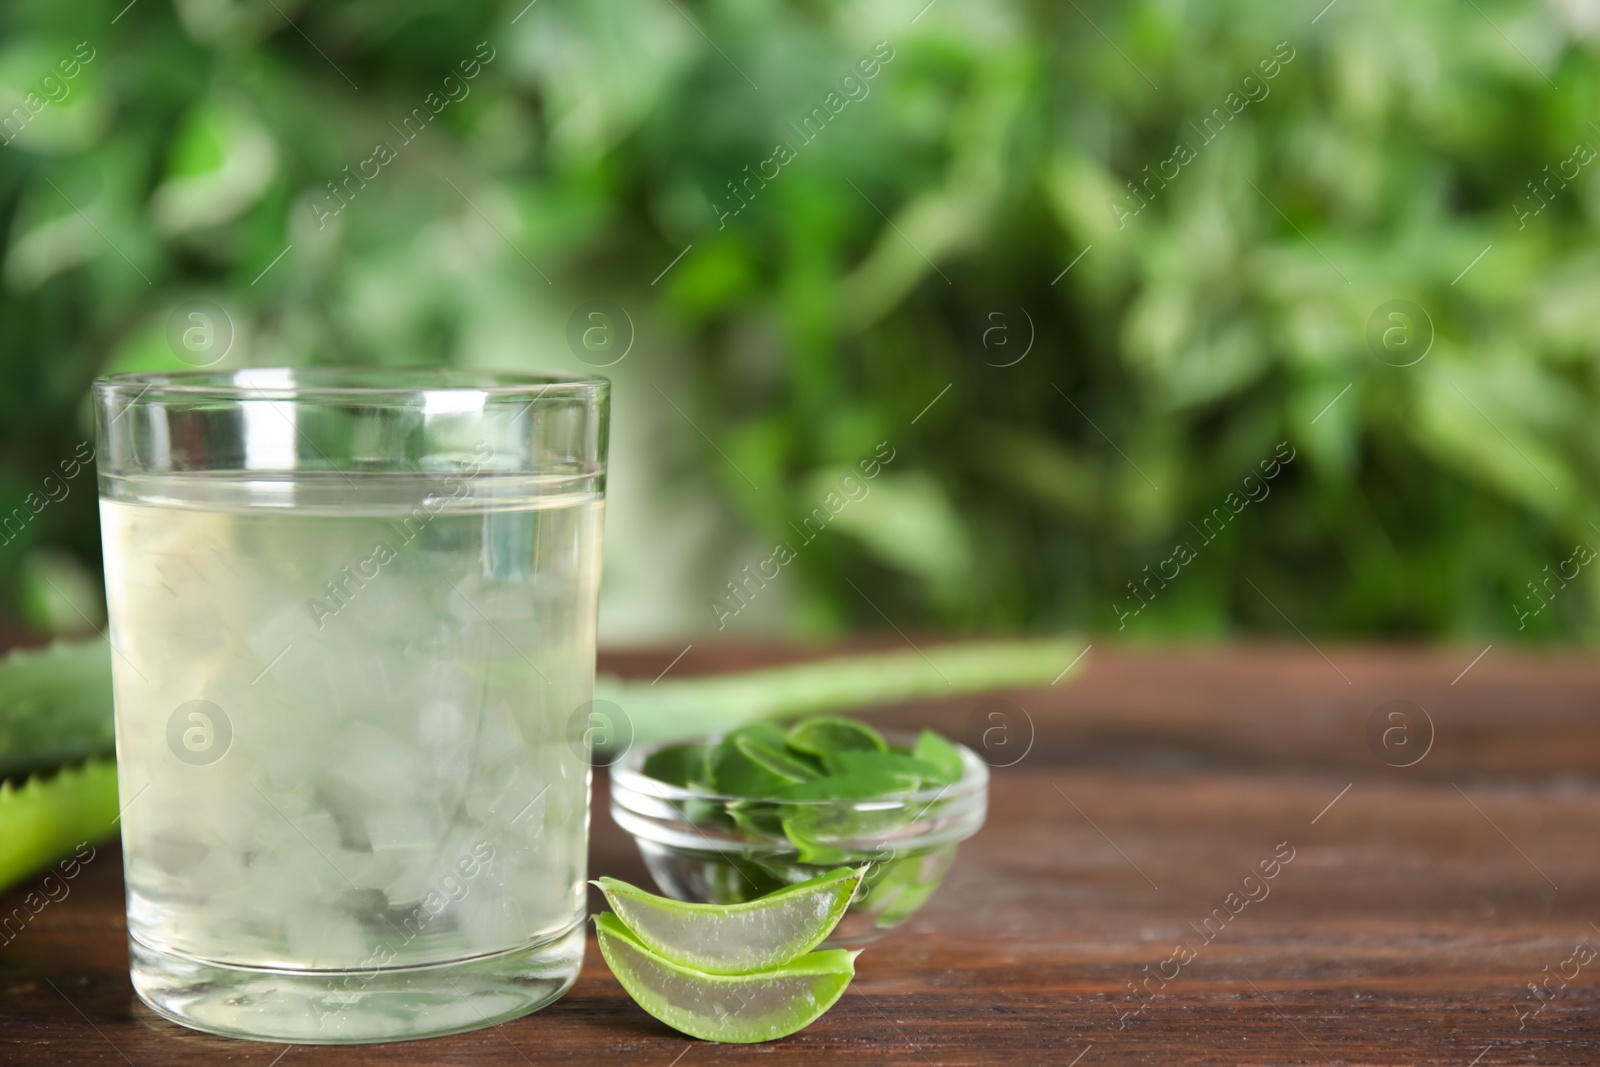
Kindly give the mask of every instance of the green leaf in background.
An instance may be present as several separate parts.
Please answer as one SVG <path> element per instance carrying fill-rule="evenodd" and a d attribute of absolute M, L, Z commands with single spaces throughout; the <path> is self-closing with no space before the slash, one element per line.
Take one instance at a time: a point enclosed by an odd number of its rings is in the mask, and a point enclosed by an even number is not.
<path fill-rule="evenodd" d="M 269 191 L 276 175 L 278 155 L 274 140 L 248 109 L 233 101 L 206 100 L 186 120 L 173 147 L 166 178 L 153 192 L 150 207 L 153 224 L 170 236 L 213 227 L 232 221 Z"/>
<path fill-rule="evenodd" d="M 106 68 L 105 53 L 64 27 L 69 32 L 15 38 L 0 49 L 0 114 L 11 122 L 0 129 L 0 138 L 10 149 L 40 156 L 66 156 L 93 148 L 110 122 L 110 101 L 103 85 Z"/>
<path fill-rule="evenodd" d="M 106 621 L 99 586 L 99 576 L 93 573 L 75 556 L 56 547 L 46 546 L 27 554 L 19 574 L 20 605 L 24 618 L 43 632 L 67 635 L 84 635 L 101 629 Z"/>
<path fill-rule="evenodd" d="M 952 5 L 893 0 L 866 22 L 825 4 L 696 8 L 697 28 L 660 0 L 607 0 L 578 7 L 493 0 L 404 6 L 357 0 L 345 5 L 181 4 L 0 4 L 0 117 L 39 108 L 1 132 L 0 519 L 84 438 L 84 393 L 97 371 L 183 364 L 162 339 L 172 309 L 199 296 L 226 309 L 238 338 L 223 367 L 285 363 L 457 364 L 592 371 L 564 342 L 567 319 L 586 301 L 615 302 L 651 342 L 608 369 L 619 397 L 612 465 L 649 490 L 608 515 L 605 637 L 637 642 L 718 626 L 831 634 L 867 627 L 970 632 L 1116 629 L 1129 592 L 1286 441 L 1300 457 L 1126 627 L 1139 638 L 1304 633 L 1549 640 L 1600 636 L 1600 584 L 1577 584 L 1524 627 L 1515 606 L 1530 580 L 1592 533 L 1600 454 L 1594 445 L 1597 215 L 1588 166 L 1533 216 L 1528 184 L 1600 139 L 1566 90 L 1600 80 L 1600 41 L 1579 5 L 1487 3 L 1481 17 L 1447 0 L 1333 9 L 1317 21 L 1255 1 Z M 1436 340 L 1421 364 L 1392 367 L 1367 347 L 1367 318 L 1395 298 L 1423 308 Z M 887 62 L 774 179 L 763 160 L 879 44 Z M 40 516 L 25 536 L 99 566 L 93 494 L 75 493 Z M 481 43 L 487 56 L 453 102 L 380 168 L 365 162 Z M 707 607 L 782 544 L 795 554 L 733 621 Z M 1282 50 L 1264 93 L 1201 145 L 1193 127 Z M 21 618 L 23 554 L 0 548 L 0 615 Z M 1175 178 L 1143 188 L 1181 141 L 1200 146 Z M 897 457 L 873 477 L 859 467 L 882 441 Z M 837 511 L 824 503 L 847 473 L 858 489 Z"/>

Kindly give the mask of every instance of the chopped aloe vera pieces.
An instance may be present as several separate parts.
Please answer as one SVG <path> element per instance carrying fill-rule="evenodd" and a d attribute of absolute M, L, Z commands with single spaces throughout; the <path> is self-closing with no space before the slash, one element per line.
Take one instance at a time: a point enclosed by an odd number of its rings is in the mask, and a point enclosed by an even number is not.
<path fill-rule="evenodd" d="M 886 928 L 893 927 L 920 909 L 939 887 L 941 881 L 935 880 L 904 884 L 875 922 L 877 926 Z"/>
<path fill-rule="evenodd" d="M 595 916 L 598 941 L 607 964 L 627 992 L 646 1012 L 682 1033 L 705 1040 L 734 1043 L 754 1043 L 782 1038 L 811 1024 L 839 999 L 854 975 L 855 952 L 833 949 L 808 953 L 780 967 L 741 975 L 713 974 L 671 962 L 650 950 L 612 913 Z"/>
<path fill-rule="evenodd" d="M 740 737 L 735 742 L 737 749 L 748 759 L 775 774 L 794 782 L 807 781 L 820 777 L 820 771 L 812 764 L 804 761 L 786 751 L 775 748 L 749 737 Z"/>
<path fill-rule="evenodd" d="M 823 836 L 815 825 L 816 819 L 812 813 L 801 811 L 782 820 L 782 832 L 798 851 L 798 858 L 802 863 L 815 864 L 843 863 L 848 859 L 849 853 L 834 845 L 814 838 Z M 824 828 L 824 834 L 828 830 L 837 830 L 836 826 Z"/>
<path fill-rule="evenodd" d="M 678 745 L 652 754 L 644 763 L 645 774 L 673 784 L 701 785 L 721 794 L 759 799 L 858 799 L 906 792 L 958 782 L 965 771 L 960 748 L 932 731 L 922 731 L 913 747 L 888 746 L 879 733 L 863 723 L 837 717 L 818 717 L 797 724 L 786 733 L 770 723 L 752 724 L 729 733 L 716 746 Z M 735 822 L 747 824 L 735 813 Z"/>
<path fill-rule="evenodd" d="M 938 766 L 908 755 L 891 752 L 843 751 L 829 754 L 822 758 L 831 780 L 841 777 L 877 777 L 886 783 L 885 792 L 893 791 L 892 783 L 896 780 L 913 783 L 909 785 L 900 785 L 899 789 L 915 789 L 931 785 L 948 784 L 948 780 Z"/>
<path fill-rule="evenodd" d="M 801 721 L 789 731 L 786 741 L 789 747 L 799 752 L 819 756 L 842 751 L 886 751 L 888 747 L 881 735 L 868 725 L 854 720 L 836 717 L 817 717 Z"/>
<path fill-rule="evenodd" d="M 784 734 L 781 728 L 767 723 L 756 723 L 727 734 L 710 753 L 711 784 L 717 792 L 735 796 L 770 797 L 795 780 L 776 773 L 752 759 L 739 748 L 739 741 L 757 742 L 776 750 L 782 750 Z"/>
<path fill-rule="evenodd" d="M 747 799 L 727 802 L 726 811 L 737 826 L 751 832 L 771 837 L 783 837 L 783 808 L 780 802 L 769 799 Z"/>
<path fill-rule="evenodd" d="M 653 779 L 684 788 L 705 784 L 710 780 L 709 759 L 710 747 L 702 744 L 684 744 L 664 748 L 650 754 L 643 762 L 642 772 Z"/>
<path fill-rule="evenodd" d="M 865 724 L 836 716 L 796 723 L 786 734 L 770 724 L 754 724 L 728 734 L 715 746 L 709 757 L 713 790 L 745 799 L 719 801 L 703 822 L 769 839 L 787 840 L 797 854 L 795 860 L 810 867 L 839 866 L 862 862 L 862 841 L 892 835 L 933 811 L 940 797 L 911 810 L 899 797 L 952 785 L 965 775 L 962 748 L 931 731 L 923 730 L 912 746 L 886 744 L 880 734 Z M 906 891 L 903 907 L 913 910 L 931 889 L 907 888 L 875 862 L 865 880 L 868 886 L 881 886 L 877 910 L 890 906 L 890 898 Z M 769 887 L 734 883 L 714 899 L 743 902 Z M 673 765 L 663 760 L 664 773 L 670 773 Z"/>
<path fill-rule="evenodd" d="M 920 760 L 938 767 L 947 781 L 959 781 L 964 773 L 964 764 L 960 750 L 951 742 L 931 730 L 923 729 L 919 735 L 911 755 Z"/>
<path fill-rule="evenodd" d="M 776 774 L 741 755 L 739 759 L 725 761 L 719 768 L 713 784 L 717 793 L 740 797 L 759 798 L 774 796 L 789 785 L 794 784 L 794 780 Z"/>
<path fill-rule="evenodd" d="M 806 782 L 790 783 L 775 794 L 779 800 L 865 800 L 913 791 L 918 787 L 918 778 L 874 773 L 854 773 L 839 775 L 832 775 Z"/>
<path fill-rule="evenodd" d="M 892 801 L 882 805 L 869 802 L 884 795 L 872 788 L 878 783 L 874 780 L 853 791 L 867 795 L 845 799 L 866 802 L 858 805 L 842 804 L 806 804 L 797 801 L 816 798 L 796 798 L 784 808 L 783 832 L 804 863 L 837 865 L 862 861 L 862 841 L 882 838 L 906 827 L 934 804 L 919 805 L 917 810 L 908 810 L 905 804 Z M 797 791 L 825 782 L 850 784 L 854 779 L 828 778 L 793 788 Z M 867 875 L 870 883 L 877 868 Z M 822 799 L 838 799 L 831 796 Z"/>
<path fill-rule="evenodd" d="M 642 944 L 671 963 L 715 974 L 739 974 L 779 967 L 817 947 L 836 926 L 854 894 L 866 870 L 841 868 L 745 903 L 729 905 L 687 903 L 652 894 L 611 877 L 595 880 L 614 912 Z"/>
<path fill-rule="evenodd" d="M 767 722 L 757 722 L 739 728 L 728 733 L 724 738 L 724 744 L 735 744 L 740 737 L 758 741 L 771 747 L 780 749 L 784 747 L 786 736 L 786 730 L 778 724 Z"/>
<path fill-rule="evenodd" d="M 726 905 L 746 903 L 807 879 L 814 871 L 780 860 L 770 860 L 733 853 L 720 853 L 715 860 L 708 860 L 703 869 L 705 893 L 711 903 Z"/>

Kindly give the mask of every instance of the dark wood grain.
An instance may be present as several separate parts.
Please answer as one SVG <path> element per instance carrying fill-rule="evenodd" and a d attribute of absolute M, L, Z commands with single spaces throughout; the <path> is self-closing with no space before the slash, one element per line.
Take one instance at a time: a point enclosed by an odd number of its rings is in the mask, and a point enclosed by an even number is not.
<path fill-rule="evenodd" d="M 548 1010 L 489 1031 L 427 1041 L 346 1049 L 240 1043 L 193 1033 L 159 1019 L 135 1000 L 127 980 L 119 854 L 108 845 L 76 881 L 70 897 L 46 908 L 0 955 L 0 1064 L 210 1065 L 623 1063 L 685 1066 L 757 1058 L 763 1063 L 815 1062 L 847 1052 L 873 1064 L 1079 1063 L 1600 1064 L 1600 959 L 1585 967 L 1538 1012 L 1528 986 L 1562 965 L 1578 942 L 1600 945 L 1600 669 L 1584 654 L 1506 654 L 1496 648 L 1452 684 L 1478 650 L 1249 648 L 1095 652 L 1084 676 L 1053 688 L 999 695 L 1026 713 L 1035 734 L 1025 758 L 994 773 L 988 827 L 964 848 L 944 888 L 904 928 L 862 955 L 851 991 L 820 1023 L 789 1039 L 764 1046 L 719 1046 L 685 1039 L 641 1013 L 609 976 L 592 945 L 579 984 Z M 1384 765 L 1367 744 L 1367 717 L 1387 699 L 1413 700 L 1433 718 L 1435 743 L 1421 763 L 1403 770 Z M 590 873 L 646 879 L 631 843 L 610 821 L 598 782 Z M 985 700 L 947 700 L 889 709 L 876 717 L 885 725 L 928 725 L 962 737 Z M 798 649 L 696 647 L 675 670 L 691 672 L 800 658 Z M 1276 848 L 1294 856 L 1235 916 L 1227 895 Z M 1130 987 L 1163 967 L 1181 941 L 1195 954 L 1157 994 L 1136 998 Z M 609 656 L 612 669 L 653 677 L 677 649 Z M 1207 942 L 1201 923 L 1219 907 L 1230 920 Z"/>

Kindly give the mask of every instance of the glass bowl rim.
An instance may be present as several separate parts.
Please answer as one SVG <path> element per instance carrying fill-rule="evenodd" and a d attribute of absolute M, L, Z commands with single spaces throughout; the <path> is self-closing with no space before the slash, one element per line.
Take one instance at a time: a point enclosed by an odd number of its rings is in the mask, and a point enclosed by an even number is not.
<path fill-rule="evenodd" d="M 649 777 L 642 772 L 642 764 L 649 755 L 666 748 L 686 744 L 715 744 L 729 731 L 718 731 L 688 738 L 632 748 L 610 767 L 613 800 L 621 793 L 631 793 L 668 801 L 702 800 L 725 804 L 737 802 L 782 804 L 809 807 L 846 807 L 857 810 L 883 810 L 926 802 L 930 805 L 937 800 L 963 797 L 984 792 L 989 782 L 989 765 L 967 746 L 960 742 L 945 738 L 960 751 L 963 762 L 963 777 L 957 781 L 943 786 L 881 794 L 873 797 L 839 798 L 789 798 L 740 796 L 686 788 Z M 898 744 L 900 739 L 917 737 L 915 731 L 889 729 L 878 731 L 886 739 Z"/>
<path fill-rule="evenodd" d="M 93 387 L 101 396 L 132 389 L 138 392 L 131 402 L 162 396 L 209 397 L 228 399 L 344 397 L 407 401 L 438 392 L 480 393 L 499 399 L 527 397 L 605 395 L 612 383 L 604 376 L 542 371 L 517 371 L 492 368 L 431 365 L 313 365 L 128 372 L 98 376 Z M 288 376 L 288 383 L 264 382 L 254 385 L 237 381 L 239 374 Z"/>

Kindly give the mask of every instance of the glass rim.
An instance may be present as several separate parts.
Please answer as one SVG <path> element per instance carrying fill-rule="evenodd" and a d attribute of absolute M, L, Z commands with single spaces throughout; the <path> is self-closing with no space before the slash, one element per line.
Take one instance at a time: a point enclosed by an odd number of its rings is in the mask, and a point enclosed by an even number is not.
<path fill-rule="evenodd" d="M 437 392 L 477 393 L 499 398 L 602 396 L 609 392 L 610 380 L 602 376 L 539 371 L 531 372 L 487 368 L 428 365 L 390 366 L 354 365 L 326 365 L 322 366 L 285 366 L 119 373 L 95 377 L 92 387 L 102 397 L 131 390 L 137 393 L 128 403 L 148 402 L 159 397 L 210 398 L 222 400 L 251 400 L 266 396 L 278 398 L 364 398 L 376 400 L 403 401 Z M 241 374 L 262 377 L 260 383 L 238 382 Z"/>

